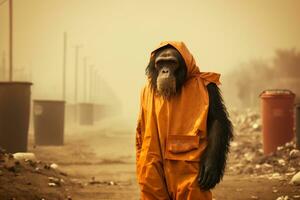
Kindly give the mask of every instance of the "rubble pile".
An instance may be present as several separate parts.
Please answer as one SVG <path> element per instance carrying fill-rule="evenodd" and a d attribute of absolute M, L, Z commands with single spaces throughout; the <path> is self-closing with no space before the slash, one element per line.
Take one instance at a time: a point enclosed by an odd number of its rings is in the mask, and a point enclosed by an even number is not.
<path fill-rule="evenodd" d="M 260 115 L 256 111 L 249 109 L 247 109 L 245 113 L 244 111 L 242 114 L 236 110 L 231 110 L 230 113 L 231 120 L 235 129 L 235 134 L 239 135 L 240 134 L 247 133 L 255 131 L 260 131 L 261 129 L 261 120 Z"/>
<path fill-rule="evenodd" d="M 238 163 L 231 165 L 230 169 L 234 172 L 238 174 L 253 174 L 257 175 L 266 174 L 272 174 L 272 176 L 276 176 L 274 178 L 283 174 L 288 175 L 292 175 L 296 173 L 296 172 L 300 170 L 300 151 L 296 149 L 294 140 L 291 142 L 284 145 L 285 146 L 278 147 L 277 151 L 272 154 L 268 155 L 267 156 L 263 154 L 262 145 L 260 144 L 252 144 L 248 142 L 240 142 L 242 143 L 233 142 L 232 146 L 231 151 L 235 160 L 238 160 Z"/>
<path fill-rule="evenodd" d="M 263 152 L 262 138 L 260 118 L 259 114 L 249 110 L 245 113 L 239 114 L 235 113 L 231 114 L 235 132 L 235 140 L 231 143 L 231 147 L 229 171 L 230 173 L 239 174 L 247 174 L 255 176 L 266 176 L 271 179 L 291 179 L 296 173 L 300 171 L 300 151 L 296 147 L 295 141 L 292 141 L 284 145 L 277 148 L 277 151 L 269 155 L 264 155 Z"/>
<path fill-rule="evenodd" d="M 53 195 L 53 198 L 58 199 L 66 199 L 66 188 L 67 184 L 71 184 L 67 174 L 58 170 L 57 165 L 53 163 L 51 164 L 38 161 L 33 153 L 19 153 L 11 154 L 0 148 L 0 199 L 13 199 L 17 197 L 20 199 L 37 199 L 37 197 L 42 200 L 45 195 Z M 50 188 L 55 187 L 55 190 Z"/>
<path fill-rule="evenodd" d="M 32 153 L 17 153 L 13 154 L 7 153 L 2 149 L 0 147 L 0 170 L 2 170 L 2 174 L 6 171 L 17 173 L 20 173 L 25 170 L 26 171 L 43 174 L 45 175 L 50 173 L 52 175 L 63 176 L 67 176 L 67 174 L 58 170 L 57 169 L 58 165 L 54 163 L 51 164 L 36 160 L 35 155 Z"/>

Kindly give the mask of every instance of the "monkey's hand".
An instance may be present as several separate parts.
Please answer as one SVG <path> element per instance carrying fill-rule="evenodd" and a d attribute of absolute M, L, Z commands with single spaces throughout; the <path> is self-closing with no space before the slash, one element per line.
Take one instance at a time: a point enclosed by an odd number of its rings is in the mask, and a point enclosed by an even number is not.
<path fill-rule="evenodd" d="M 206 159 L 203 159 L 201 163 L 200 164 L 200 169 L 199 173 L 198 180 L 199 185 L 202 190 L 208 190 L 214 188 L 220 181 L 220 177 L 221 171 L 220 173 L 217 167 L 218 163 L 214 163 L 214 162 L 210 157 L 206 157 Z"/>
<path fill-rule="evenodd" d="M 214 188 L 220 181 L 223 176 L 223 174 L 226 162 L 227 146 L 228 141 L 224 135 L 225 135 L 222 128 L 222 124 L 215 120 L 212 125 L 209 131 L 208 140 L 208 145 L 204 153 L 201 158 L 200 163 L 199 177 L 198 180 L 200 187 L 204 190 L 208 190 Z M 222 137 L 219 136 L 222 135 Z"/>

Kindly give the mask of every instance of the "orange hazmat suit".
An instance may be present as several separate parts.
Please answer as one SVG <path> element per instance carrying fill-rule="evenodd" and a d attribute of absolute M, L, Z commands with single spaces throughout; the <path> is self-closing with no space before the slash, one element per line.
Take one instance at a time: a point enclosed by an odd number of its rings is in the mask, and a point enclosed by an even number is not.
<path fill-rule="evenodd" d="M 192 55 L 183 42 L 175 42 L 171 41 L 162 43 L 151 54 L 152 59 L 157 50 L 167 45 L 170 45 L 177 49 L 184 59 L 187 69 L 187 75 L 186 80 L 182 87 L 180 94 L 169 99 L 165 99 L 157 94 L 150 86 L 149 81 L 144 87 L 141 94 L 141 100 L 140 111 L 136 131 L 136 149 L 137 177 L 141 192 L 141 200 L 212 200 L 212 195 L 210 191 L 202 191 L 199 186 L 197 179 L 199 171 L 199 164 L 201 156 L 207 145 L 207 120 L 209 101 L 206 85 L 212 82 L 218 84 L 220 75 L 215 73 L 204 73 L 200 72 Z"/>

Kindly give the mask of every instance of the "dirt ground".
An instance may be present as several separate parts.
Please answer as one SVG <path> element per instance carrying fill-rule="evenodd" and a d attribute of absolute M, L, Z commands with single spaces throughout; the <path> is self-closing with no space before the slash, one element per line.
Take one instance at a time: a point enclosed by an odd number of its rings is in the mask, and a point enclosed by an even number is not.
<path fill-rule="evenodd" d="M 76 127 L 71 129 L 67 129 L 66 133 L 64 146 L 33 146 L 32 134 L 30 137 L 29 151 L 35 154 L 38 160 L 50 164 L 54 163 L 58 165 L 55 173 L 50 170 L 41 169 L 37 174 L 35 170 L 24 170 L 25 173 L 12 173 L 8 176 L 0 176 L 0 200 L 12 199 L 16 200 L 23 199 L 52 200 L 56 199 L 81 200 L 102 200 L 106 199 L 131 200 L 139 199 L 139 193 L 135 175 L 134 132 L 122 131 L 122 127 L 103 127 L 99 126 L 94 128 L 82 127 Z M 244 200 L 251 199 L 272 200 L 287 196 L 291 199 L 300 199 L 300 187 L 296 186 L 290 185 L 288 179 L 270 179 L 267 177 L 249 174 L 244 174 L 236 173 L 230 167 L 239 163 L 239 158 L 234 155 L 237 151 L 233 151 L 230 155 L 227 171 L 223 180 L 212 192 L 215 200 Z M 63 180 L 61 184 L 55 187 L 49 187 L 49 177 L 53 176 Z M 247 140 L 249 136 L 239 136 L 235 138 L 236 141 Z"/>

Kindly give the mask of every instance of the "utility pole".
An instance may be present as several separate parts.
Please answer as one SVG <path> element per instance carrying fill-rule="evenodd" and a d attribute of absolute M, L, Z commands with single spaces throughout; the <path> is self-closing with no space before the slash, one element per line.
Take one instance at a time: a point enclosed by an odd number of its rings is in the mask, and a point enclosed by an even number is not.
<path fill-rule="evenodd" d="M 100 81 L 99 77 L 99 73 L 98 70 L 95 74 L 94 85 L 95 96 L 94 99 L 95 97 L 95 102 L 99 102 L 99 79 Z"/>
<path fill-rule="evenodd" d="M 63 62 L 62 79 L 62 98 L 65 102 L 66 98 L 66 72 L 67 56 L 67 34 L 68 33 L 64 32 L 63 43 Z"/>
<path fill-rule="evenodd" d="M 92 103 L 93 97 L 93 82 L 94 76 L 93 78 L 94 70 L 94 66 L 92 65 L 90 65 L 90 74 L 89 78 L 90 76 L 89 90 L 90 94 L 89 92 L 89 99 L 90 103 Z"/>
<path fill-rule="evenodd" d="M 84 61 L 83 59 L 84 63 L 84 67 L 83 65 L 84 69 L 84 76 L 83 74 L 84 78 L 84 83 L 83 85 L 84 89 L 83 93 L 84 91 L 84 102 L 87 102 L 87 57 L 84 57 Z"/>
<path fill-rule="evenodd" d="M 94 92 L 94 103 L 96 104 L 98 97 L 98 88 L 97 90 L 98 84 L 97 86 L 98 78 L 98 71 L 95 71 L 94 74 L 94 82 L 93 80 L 94 90 L 93 88 Z"/>
<path fill-rule="evenodd" d="M 2 59 L 2 72 L 3 76 L 2 74 L 3 80 L 4 82 L 6 78 L 6 63 L 5 56 L 5 52 L 3 52 Z"/>
<path fill-rule="evenodd" d="M 75 109 L 74 120 L 76 124 L 78 117 L 78 105 L 77 107 L 78 99 L 78 65 L 79 53 L 79 49 L 83 47 L 82 45 L 76 45 L 75 48 L 75 70 L 74 68 L 75 73 L 74 79 L 75 83 L 74 86 L 74 103 Z"/>
<path fill-rule="evenodd" d="M 13 78 L 13 0 L 9 0 L 9 17 L 10 15 L 9 20 L 9 64 L 10 62 L 9 67 L 9 81 L 12 82 Z"/>
<path fill-rule="evenodd" d="M 98 100 L 100 103 L 101 93 L 101 72 L 97 71 L 100 73 L 97 73 L 97 84 L 96 82 L 97 86 Z"/>
<path fill-rule="evenodd" d="M 74 80 L 75 78 L 74 91 L 74 103 L 76 104 L 78 101 L 78 66 L 79 62 L 78 64 L 79 60 L 79 49 L 83 47 L 82 45 L 76 45 L 75 48 L 75 76 Z"/>

